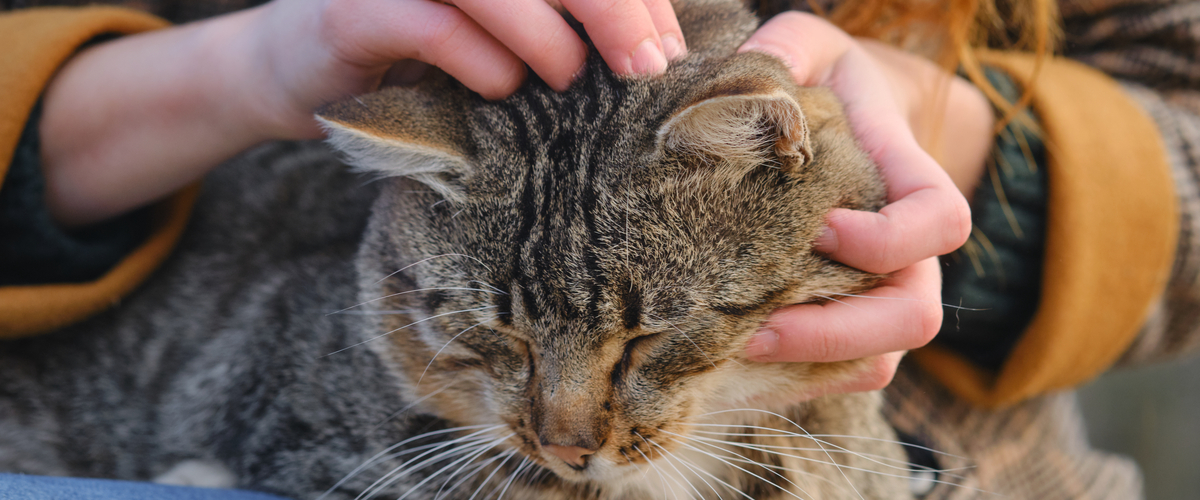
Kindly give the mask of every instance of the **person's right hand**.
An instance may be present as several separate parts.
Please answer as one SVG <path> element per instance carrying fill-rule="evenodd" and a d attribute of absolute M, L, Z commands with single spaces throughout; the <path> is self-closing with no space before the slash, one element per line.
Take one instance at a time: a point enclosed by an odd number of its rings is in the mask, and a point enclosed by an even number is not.
<path fill-rule="evenodd" d="M 70 227 L 96 222 L 159 199 L 193 181 L 224 160 L 253 145 L 267 140 L 319 138 L 322 134 L 312 115 L 319 106 L 376 89 L 392 65 L 403 60 L 419 60 L 439 67 L 485 97 L 495 99 L 514 92 L 526 75 L 526 63 L 554 89 L 566 89 L 585 61 L 585 44 L 547 0 L 458 0 L 452 5 L 432 0 L 278 0 L 259 7 L 182 26 L 122 38 L 83 49 L 62 67 L 44 93 L 40 137 L 48 209 L 59 223 Z M 668 59 L 682 56 L 687 51 L 669 0 L 563 0 L 562 5 L 580 22 L 607 63 L 620 75 L 653 74 L 664 70 Z"/>
<path fill-rule="evenodd" d="M 244 31 L 254 39 L 245 45 L 258 51 L 252 55 L 263 70 L 261 75 L 266 92 L 258 94 L 275 96 L 263 113 L 283 136 L 313 137 L 319 134 L 309 115 L 319 105 L 375 89 L 389 68 L 398 61 L 412 59 L 435 65 L 473 90 L 492 100 L 512 94 L 525 78 L 526 64 L 555 90 L 564 90 L 581 68 L 587 56 L 585 44 L 554 7 L 543 0 L 456 0 L 444 3 L 430 0 L 304 0 L 300 1 L 276 1 L 250 13 L 254 27 Z M 668 60 L 683 56 L 687 49 L 669 0 L 561 0 L 562 7 L 582 24 L 603 58 L 616 73 L 624 75 L 649 75 L 663 72 Z"/>

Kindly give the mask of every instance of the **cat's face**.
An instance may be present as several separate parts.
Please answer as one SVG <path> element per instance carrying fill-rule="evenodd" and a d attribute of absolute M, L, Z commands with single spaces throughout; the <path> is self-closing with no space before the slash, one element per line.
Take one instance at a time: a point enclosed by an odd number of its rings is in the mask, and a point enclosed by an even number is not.
<path fill-rule="evenodd" d="M 387 179 L 360 260 L 366 299 L 376 311 L 398 310 L 397 315 L 380 315 L 378 345 L 394 362 L 410 393 L 425 409 L 460 425 L 495 425 L 503 443 L 566 480 L 617 482 L 634 479 L 645 462 L 681 450 L 677 436 L 689 434 L 697 420 L 725 408 L 769 408 L 789 404 L 816 384 L 833 382 L 852 371 L 853 365 L 758 364 L 742 357 L 747 340 L 776 307 L 866 289 L 876 278 L 841 266 L 811 252 L 825 215 L 833 207 L 876 209 L 883 193 L 870 161 L 855 146 L 837 103 L 826 91 L 794 88 L 783 66 L 763 55 L 694 57 L 658 80 L 637 82 L 617 79 L 595 62 L 569 92 L 558 94 L 535 82 L 502 102 L 487 102 L 448 90 L 394 89 L 331 109 L 324 116 L 337 144 L 361 167 L 408 177 Z"/>

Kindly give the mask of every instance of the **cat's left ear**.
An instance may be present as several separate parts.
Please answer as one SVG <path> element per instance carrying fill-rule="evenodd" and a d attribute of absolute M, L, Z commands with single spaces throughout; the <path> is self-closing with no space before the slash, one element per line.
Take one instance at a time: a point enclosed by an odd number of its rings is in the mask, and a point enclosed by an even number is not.
<path fill-rule="evenodd" d="M 706 163 L 714 163 L 734 172 L 744 172 L 751 168 L 765 164 L 774 166 L 786 172 L 798 173 L 813 157 L 808 124 L 800 105 L 786 87 L 776 86 L 757 78 L 728 80 L 710 89 L 664 123 L 658 131 L 659 144 L 667 150 L 703 156 Z"/>
<path fill-rule="evenodd" d="M 451 180 L 470 173 L 469 152 L 463 149 L 466 143 L 462 107 L 453 94 L 429 92 L 414 88 L 393 87 L 326 106 L 318 111 L 317 118 L 328 134 L 328 142 L 345 155 L 347 163 L 358 169 L 385 176 L 406 176 L 424 183 L 450 200 L 460 200 L 464 195 Z"/>

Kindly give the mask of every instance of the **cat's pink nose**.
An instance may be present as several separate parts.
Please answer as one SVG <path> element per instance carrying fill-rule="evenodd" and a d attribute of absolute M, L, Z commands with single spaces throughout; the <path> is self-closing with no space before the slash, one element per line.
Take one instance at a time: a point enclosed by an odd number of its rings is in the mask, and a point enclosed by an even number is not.
<path fill-rule="evenodd" d="M 581 469 L 586 466 L 586 458 L 596 451 L 576 446 L 565 446 L 553 444 L 543 444 L 543 448 L 550 453 L 566 462 L 574 468 Z"/>

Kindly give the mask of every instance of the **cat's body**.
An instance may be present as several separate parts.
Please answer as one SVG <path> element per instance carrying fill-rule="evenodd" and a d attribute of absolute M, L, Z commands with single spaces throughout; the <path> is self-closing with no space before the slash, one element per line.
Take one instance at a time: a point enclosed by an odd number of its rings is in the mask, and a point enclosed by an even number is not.
<path fill-rule="evenodd" d="M 82 324 L 45 336 L 0 344 L 0 471 L 150 480 L 192 460 L 232 471 L 236 485 L 310 499 L 333 487 L 335 498 L 411 496 L 542 498 L 908 498 L 903 454 L 879 412 L 879 394 L 836 395 L 791 405 L 805 390 L 846 377 L 858 364 L 756 364 L 741 357 L 745 342 L 774 306 L 864 289 L 877 279 L 810 254 L 825 213 L 832 207 L 878 208 L 883 190 L 868 159 L 855 147 L 836 101 L 823 91 L 797 89 L 780 63 L 761 55 L 732 55 L 755 23 L 734 5 L 700 3 L 679 10 L 692 55 L 656 81 L 617 80 L 593 57 L 580 81 L 561 95 L 534 81 L 508 100 L 490 104 L 444 80 L 333 106 L 322 114 L 338 146 L 361 168 L 419 179 L 389 178 L 370 184 L 344 170 L 320 144 L 274 144 L 251 152 L 211 175 L 181 248 L 160 272 L 121 306 Z"/>

